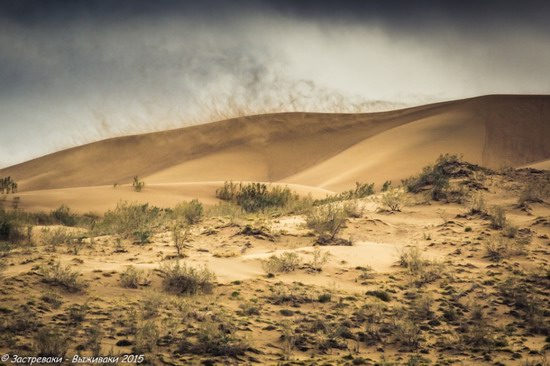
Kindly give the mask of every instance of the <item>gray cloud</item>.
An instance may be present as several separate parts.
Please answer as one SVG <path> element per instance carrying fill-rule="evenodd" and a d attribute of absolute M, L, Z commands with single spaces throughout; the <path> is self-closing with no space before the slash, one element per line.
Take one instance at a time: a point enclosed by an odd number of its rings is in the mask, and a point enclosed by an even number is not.
<path fill-rule="evenodd" d="M 0 126 L 0 166 L 5 166 L 62 148 L 112 136 L 170 128 L 243 114 L 290 110 L 327 111 L 370 111 L 490 93 L 550 93 L 550 49 L 548 28 L 541 15 L 549 6 L 542 2 L 526 2 L 522 8 L 510 2 L 459 2 L 422 1 L 398 6 L 398 2 L 258 1 L 155 2 L 145 1 L 22 1 L 0 2 Z"/>

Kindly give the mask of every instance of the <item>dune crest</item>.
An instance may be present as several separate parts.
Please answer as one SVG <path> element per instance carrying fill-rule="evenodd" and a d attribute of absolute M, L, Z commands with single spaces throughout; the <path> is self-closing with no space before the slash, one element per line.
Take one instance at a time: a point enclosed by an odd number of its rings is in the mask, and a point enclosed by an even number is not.
<path fill-rule="evenodd" d="M 95 187 L 130 183 L 136 174 L 157 191 L 167 184 L 186 184 L 185 196 L 190 195 L 188 183 L 198 186 L 196 196 L 205 196 L 204 184 L 228 180 L 290 183 L 333 191 L 340 191 L 352 187 L 357 180 L 379 183 L 389 180 L 396 182 L 414 173 L 443 153 L 462 153 L 466 160 L 493 168 L 524 166 L 550 159 L 550 96 L 530 96 L 494 95 L 428 105 L 388 112 L 363 114 L 293 113 L 268 114 L 243 117 L 173 130 L 109 139 L 61 151 L 0 170 L 0 176 L 12 176 L 19 184 L 20 193 L 54 189 Z M 178 193 L 172 186 L 171 192 Z"/>

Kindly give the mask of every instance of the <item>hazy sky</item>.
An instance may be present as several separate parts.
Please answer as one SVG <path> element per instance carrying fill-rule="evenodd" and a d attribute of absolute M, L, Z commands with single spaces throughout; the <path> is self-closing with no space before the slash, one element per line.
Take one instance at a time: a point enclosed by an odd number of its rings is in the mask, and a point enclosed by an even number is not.
<path fill-rule="evenodd" d="M 322 111 L 370 111 L 494 93 L 527 93 L 550 94 L 550 1 L 393 1 L 389 0 L 341 1 L 298 0 L 258 1 L 221 0 L 215 1 L 70 0 L 62 1 L 0 0 L 0 168 L 60 149 L 112 136 L 171 128 L 246 113 L 293 110 Z"/>

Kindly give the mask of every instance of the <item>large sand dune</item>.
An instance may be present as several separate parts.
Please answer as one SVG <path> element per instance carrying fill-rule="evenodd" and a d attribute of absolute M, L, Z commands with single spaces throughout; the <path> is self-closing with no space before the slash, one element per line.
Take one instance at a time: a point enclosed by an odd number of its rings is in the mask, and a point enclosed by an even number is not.
<path fill-rule="evenodd" d="M 462 153 L 467 160 L 494 168 L 509 166 L 522 166 L 550 159 L 550 96 L 486 96 L 380 113 L 362 114 L 286 113 L 250 116 L 168 131 L 109 139 L 65 150 L 0 170 L 0 176 L 11 175 L 19 184 L 22 204 L 44 208 L 48 202 L 76 204 L 85 196 L 92 210 L 113 205 L 120 199 L 151 200 L 162 196 L 158 204 L 174 203 L 186 197 L 212 199 L 216 185 L 225 180 L 291 183 L 318 194 L 350 188 L 357 181 L 381 183 L 388 179 L 396 182 L 414 173 L 443 153 Z M 136 174 L 148 184 L 142 193 L 133 195 L 125 188 L 105 193 L 107 187 L 101 189 L 93 187 L 129 184 Z"/>

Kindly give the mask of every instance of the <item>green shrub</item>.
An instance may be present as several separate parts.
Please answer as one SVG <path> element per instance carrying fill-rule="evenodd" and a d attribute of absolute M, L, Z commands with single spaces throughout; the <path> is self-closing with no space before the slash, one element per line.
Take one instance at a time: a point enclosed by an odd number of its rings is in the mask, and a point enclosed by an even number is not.
<path fill-rule="evenodd" d="M 469 213 L 472 214 L 484 214 L 486 210 L 486 204 L 484 196 L 481 193 L 477 193 L 471 197 L 469 204 Z"/>
<path fill-rule="evenodd" d="M 140 181 L 138 176 L 134 176 L 133 181 L 133 187 L 136 192 L 141 192 L 144 187 L 145 187 L 145 183 L 144 181 Z"/>
<path fill-rule="evenodd" d="M 371 290 L 366 292 L 366 295 L 375 297 L 385 302 L 387 302 L 391 301 L 391 295 L 387 292 L 383 290 Z"/>
<path fill-rule="evenodd" d="M 317 206 L 340 201 L 350 200 L 363 198 L 375 194 L 374 183 L 366 183 L 356 182 L 356 186 L 355 189 L 345 191 L 334 195 L 330 195 L 323 199 L 314 200 L 313 205 Z"/>
<path fill-rule="evenodd" d="M 318 242 L 321 244 L 325 244 L 334 240 L 337 235 L 343 228 L 347 220 L 347 216 L 343 208 L 335 203 L 331 203 L 326 205 L 314 208 L 306 214 L 306 225 L 315 232 L 318 237 Z"/>
<path fill-rule="evenodd" d="M 297 269 L 301 262 L 301 258 L 295 253 L 291 252 L 284 252 L 279 255 L 272 255 L 267 259 L 262 261 L 262 266 L 264 270 L 268 273 L 277 273 L 281 272 L 286 273 L 291 272 Z"/>
<path fill-rule="evenodd" d="M 64 205 L 61 205 L 60 207 L 56 209 L 51 211 L 50 215 L 54 221 L 54 223 L 62 225 L 71 227 L 76 225 L 77 221 L 76 216 L 70 213 L 70 208 Z"/>
<path fill-rule="evenodd" d="M 53 263 L 42 267 L 40 271 L 43 277 L 43 281 L 49 284 L 56 286 L 60 286 L 70 292 L 80 292 L 87 286 L 86 283 L 79 279 L 80 273 L 76 271 L 72 271 L 69 265 L 63 267 L 60 262 L 55 262 Z"/>
<path fill-rule="evenodd" d="M 186 244 L 189 239 L 190 233 L 190 228 L 187 226 L 183 226 L 176 224 L 172 228 L 172 236 L 177 253 L 177 256 L 181 258 L 184 257 L 184 249 Z"/>
<path fill-rule="evenodd" d="M 165 291 L 177 294 L 193 295 L 199 293 L 211 293 L 216 279 L 215 274 L 205 267 L 198 269 L 188 266 L 185 262 L 183 264 L 176 260 L 177 261 L 170 261 L 163 264 L 160 269 L 164 275 L 163 284 Z"/>
<path fill-rule="evenodd" d="M 64 357 L 68 350 L 69 346 L 69 340 L 67 336 L 56 330 L 50 328 L 45 327 L 43 328 L 39 329 L 35 337 L 33 347 L 37 357 Z"/>
<path fill-rule="evenodd" d="M 384 193 L 381 198 L 381 204 L 387 209 L 391 211 L 400 211 L 405 204 L 405 195 L 403 191 L 399 189 L 393 189 Z"/>
<path fill-rule="evenodd" d="M 141 354 L 145 353 L 152 352 L 156 349 L 159 336 L 159 331 L 154 321 L 147 321 L 137 327 L 134 342 L 133 352 L 137 354 Z"/>
<path fill-rule="evenodd" d="M 44 245 L 48 246 L 50 251 L 55 252 L 58 246 L 64 244 L 71 244 L 75 240 L 75 236 L 71 233 L 64 227 L 59 227 L 52 229 L 47 227 L 43 227 L 41 231 L 41 241 Z"/>
<path fill-rule="evenodd" d="M 432 282 L 440 278 L 443 272 L 443 265 L 437 261 L 424 258 L 419 248 L 415 246 L 400 251 L 399 260 L 401 266 L 407 269 L 407 272 L 410 277 L 412 284 L 419 287 Z"/>
<path fill-rule="evenodd" d="M 272 208 L 282 208 L 296 201 L 300 200 L 299 196 L 287 187 L 282 188 L 278 186 L 270 187 L 263 183 L 250 183 L 243 185 L 242 183 L 236 184 L 232 182 L 225 182 L 223 187 L 219 188 L 216 192 L 216 196 L 220 199 L 236 203 L 246 212 L 254 212 L 263 211 Z"/>
<path fill-rule="evenodd" d="M 496 229 L 502 229 L 505 227 L 506 223 L 506 216 L 505 211 L 502 207 L 496 206 L 490 210 L 489 214 L 489 218 L 491 226 L 491 228 Z"/>
<path fill-rule="evenodd" d="M 153 230 L 160 220 L 161 210 L 155 207 L 151 207 L 147 204 L 142 204 L 123 202 L 119 202 L 114 210 L 109 210 L 104 216 L 97 226 L 96 230 L 106 234 L 114 234 L 119 235 L 123 238 L 133 238 L 141 243 L 146 243 Z"/>
<path fill-rule="evenodd" d="M 133 289 L 139 288 L 139 284 L 148 284 L 148 277 L 144 271 L 136 269 L 134 266 L 130 265 L 127 269 L 120 274 L 120 283 L 121 287 L 128 288 L 135 288 Z"/>
<path fill-rule="evenodd" d="M 236 326 L 226 319 L 211 319 L 202 324 L 198 330 L 197 337 L 197 343 L 189 348 L 187 342 L 182 342 L 180 349 L 181 353 L 190 351 L 196 354 L 209 354 L 213 356 L 223 356 L 234 357 L 244 355 L 250 346 L 247 339 L 238 336 Z"/>
<path fill-rule="evenodd" d="M 447 197 L 447 190 L 449 186 L 450 173 L 447 168 L 450 165 L 458 164 L 461 160 L 457 155 L 452 155 L 447 154 L 443 155 L 441 154 L 434 165 L 425 166 L 420 174 L 406 179 L 401 182 L 410 193 L 418 193 L 429 187 L 430 195 L 433 200 L 440 200 Z"/>
<path fill-rule="evenodd" d="M 196 199 L 194 199 L 189 202 L 183 202 L 178 204 L 175 208 L 173 213 L 176 221 L 180 222 L 182 221 L 190 225 L 198 223 L 202 219 L 204 210 L 203 205 Z"/>
<path fill-rule="evenodd" d="M 550 182 L 546 181 L 531 181 L 526 184 L 524 188 L 520 194 L 518 201 L 518 206 L 523 207 L 530 203 L 538 203 L 542 202 L 550 196 Z"/>

